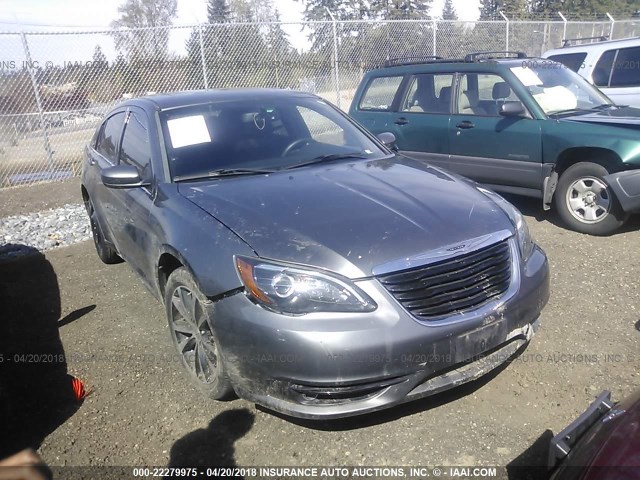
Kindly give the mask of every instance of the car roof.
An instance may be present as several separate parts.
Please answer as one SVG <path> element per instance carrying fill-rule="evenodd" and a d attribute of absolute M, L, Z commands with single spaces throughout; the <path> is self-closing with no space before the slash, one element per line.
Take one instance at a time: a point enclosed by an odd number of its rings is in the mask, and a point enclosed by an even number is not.
<path fill-rule="evenodd" d="M 479 68 L 492 70 L 522 66 L 524 61 L 529 61 L 537 57 L 532 57 L 514 58 L 510 57 L 508 58 L 496 58 L 478 59 L 474 61 L 463 59 L 438 59 L 422 62 L 412 62 L 405 64 L 399 64 L 395 65 L 378 67 L 368 72 L 369 75 L 378 76 L 387 76 L 395 74 L 400 74 L 442 71 L 469 71 L 478 70 Z"/>
<path fill-rule="evenodd" d="M 120 106 L 133 105 L 143 107 L 153 106 L 156 110 L 168 110 L 181 107 L 223 101 L 260 100 L 267 100 L 277 98 L 296 98 L 305 97 L 316 98 L 316 96 L 310 93 L 291 90 L 275 89 L 245 88 L 247 89 L 216 89 L 184 91 L 149 95 L 125 101 Z"/>
<path fill-rule="evenodd" d="M 599 41 L 575 45 L 570 45 L 563 47 L 552 49 L 545 52 L 543 56 L 553 55 L 567 53 L 584 52 L 590 50 L 594 50 L 609 49 L 613 47 L 636 45 L 640 46 L 640 37 L 635 37 L 631 38 Z M 581 39 L 571 39 L 578 42 Z"/>

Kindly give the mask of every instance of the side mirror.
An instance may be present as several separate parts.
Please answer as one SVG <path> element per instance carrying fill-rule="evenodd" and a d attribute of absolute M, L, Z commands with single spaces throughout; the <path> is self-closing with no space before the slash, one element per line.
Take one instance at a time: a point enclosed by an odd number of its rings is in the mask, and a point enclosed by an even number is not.
<path fill-rule="evenodd" d="M 148 186 L 150 182 L 143 182 L 136 167 L 129 165 L 118 165 L 104 169 L 101 173 L 101 178 L 104 185 L 109 188 L 134 188 Z"/>
<path fill-rule="evenodd" d="M 509 101 L 502 104 L 499 110 L 499 115 L 506 117 L 514 117 L 526 115 L 526 111 L 524 106 L 521 102 L 517 101 Z"/>
<path fill-rule="evenodd" d="M 397 149 L 395 144 L 396 140 L 396 138 L 394 134 L 390 132 L 383 132 L 377 135 L 378 140 L 382 142 L 385 146 L 395 151 Z"/>

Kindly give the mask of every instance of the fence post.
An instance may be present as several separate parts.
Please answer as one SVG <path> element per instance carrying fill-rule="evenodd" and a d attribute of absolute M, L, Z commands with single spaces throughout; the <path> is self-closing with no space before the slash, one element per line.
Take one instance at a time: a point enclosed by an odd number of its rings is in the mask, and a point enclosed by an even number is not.
<path fill-rule="evenodd" d="M 432 19 L 433 40 L 433 56 L 437 56 L 437 24 L 435 19 Z"/>
<path fill-rule="evenodd" d="M 206 63 L 204 51 L 203 31 L 203 25 L 199 23 L 199 27 L 198 31 L 199 33 L 200 55 L 201 59 L 201 63 L 203 74 L 204 88 L 208 90 L 208 80 Z"/>
<path fill-rule="evenodd" d="M 611 22 L 610 33 L 609 39 L 613 40 L 613 36 L 615 23 L 615 19 L 607 12 L 606 14 L 608 18 L 609 18 Z"/>
<path fill-rule="evenodd" d="M 21 37 L 27 64 L 27 70 L 28 70 L 39 114 L 40 124 L 43 129 L 43 134 L 44 148 L 47 154 L 49 173 L 49 179 L 53 179 L 54 169 L 53 151 L 50 144 L 48 132 L 48 126 L 45 121 L 43 108 L 36 79 L 33 70 L 33 64 L 25 33 L 21 31 Z"/>
<path fill-rule="evenodd" d="M 336 104 L 339 109 L 341 107 L 340 102 L 339 72 L 338 61 L 338 48 L 337 29 L 336 20 L 334 16 L 330 10 L 326 6 L 325 8 L 330 17 L 332 22 L 333 42 L 333 60 L 334 76 L 336 95 Z"/>
<path fill-rule="evenodd" d="M 508 17 L 500 10 L 499 13 L 503 18 L 506 22 L 506 45 L 505 50 L 509 52 L 509 34 L 510 22 Z"/>
<path fill-rule="evenodd" d="M 563 31 L 563 36 L 562 41 L 564 45 L 564 41 L 566 38 L 567 26 L 568 22 L 565 16 L 559 10 L 558 14 L 561 18 L 562 19 L 564 24 Z"/>

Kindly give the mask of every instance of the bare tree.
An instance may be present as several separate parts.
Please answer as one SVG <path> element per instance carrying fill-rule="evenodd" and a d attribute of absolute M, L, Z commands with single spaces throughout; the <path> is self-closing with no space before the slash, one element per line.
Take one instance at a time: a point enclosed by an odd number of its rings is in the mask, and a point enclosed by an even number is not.
<path fill-rule="evenodd" d="M 177 0 L 126 0 L 118 9 L 121 18 L 112 22 L 113 35 L 117 49 L 131 61 L 146 60 L 152 59 L 157 60 L 164 59 L 167 55 L 169 34 L 166 27 L 171 25 L 177 10 Z"/>

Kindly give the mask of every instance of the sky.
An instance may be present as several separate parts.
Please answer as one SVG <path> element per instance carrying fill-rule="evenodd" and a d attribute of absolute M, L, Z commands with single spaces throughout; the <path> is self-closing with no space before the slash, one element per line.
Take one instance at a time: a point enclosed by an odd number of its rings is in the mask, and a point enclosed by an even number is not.
<path fill-rule="evenodd" d="M 0 32 L 41 31 L 57 32 L 102 30 L 107 29 L 112 21 L 118 18 L 118 7 L 125 0 L 105 0 L 88 2 L 87 0 L 1 0 L 0 5 Z M 112 40 L 105 35 L 74 36 L 44 37 L 28 36 L 33 61 L 53 60 L 57 64 L 68 61 L 89 61 L 96 44 L 101 44 L 108 59 L 113 60 L 115 53 Z M 178 10 L 174 25 L 183 26 L 206 22 L 206 0 L 177 0 Z M 304 2 L 294 0 L 273 0 L 283 22 L 299 22 L 303 20 Z M 454 0 L 454 4 L 461 20 L 475 20 L 478 15 L 478 0 Z M 283 27 L 293 45 L 300 50 L 308 46 L 306 32 L 302 31 L 299 25 L 284 25 Z M 190 32 L 189 28 L 175 30 L 170 37 L 169 49 L 176 53 L 184 55 L 184 43 Z M 20 38 L 16 36 L 0 36 L 0 61 L 21 47 Z M 432 14 L 438 17 L 441 13 L 444 0 L 434 0 Z M 22 55 L 17 55 L 15 61 L 23 61 Z"/>
<path fill-rule="evenodd" d="M 85 0 L 4 0 L 0 5 L 0 30 L 32 29 L 37 27 L 56 26 L 107 27 L 118 15 L 117 8 L 124 0 L 106 0 L 90 3 Z M 175 25 L 186 25 L 206 21 L 206 0 L 178 0 L 178 14 Z M 275 0 L 275 4 L 279 11 L 283 22 L 297 22 L 302 20 L 302 14 L 304 7 L 303 1 L 289 0 Z M 472 20 L 478 17 L 478 0 L 453 0 L 461 20 Z M 433 0 L 433 13 L 438 16 L 441 11 L 445 0 Z"/>

